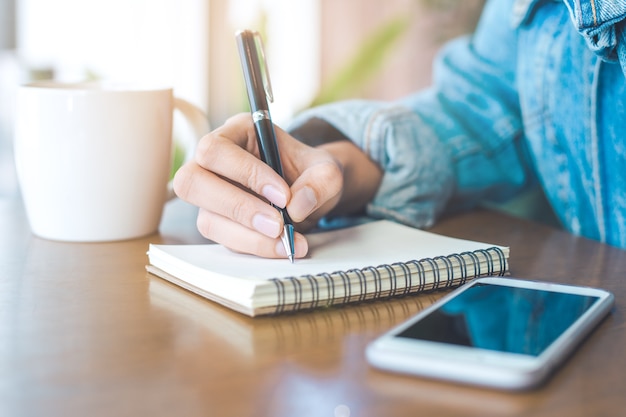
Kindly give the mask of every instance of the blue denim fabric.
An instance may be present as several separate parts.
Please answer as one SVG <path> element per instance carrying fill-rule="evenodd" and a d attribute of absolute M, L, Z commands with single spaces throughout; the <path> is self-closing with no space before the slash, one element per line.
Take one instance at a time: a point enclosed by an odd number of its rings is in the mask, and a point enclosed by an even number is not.
<path fill-rule="evenodd" d="M 292 129 L 314 116 L 328 121 L 369 154 L 385 170 L 382 185 L 367 210 L 369 216 L 388 218 L 417 227 L 430 227 L 442 213 L 474 207 L 487 200 L 503 201 L 539 183 L 561 223 L 573 233 L 626 248 L 626 96 L 624 23 L 626 18 L 626 0 L 492 0 L 487 3 L 476 32 L 471 36 L 452 41 L 443 48 L 434 65 L 434 82 L 431 88 L 394 102 L 355 100 L 331 104 L 306 111 L 294 120 Z"/>
<path fill-rule="evenodd" d="M 590 49 L 605 59 L 616 62 L 620 62 L 624 74 L 626 74 L 626 26 L 624 22 L 626 15 L 626 1 L 622 0 L 613 1 L 591 0 L 564 0 L 571 14 L 571 18 L 577 29 L 584 37 Z"/>

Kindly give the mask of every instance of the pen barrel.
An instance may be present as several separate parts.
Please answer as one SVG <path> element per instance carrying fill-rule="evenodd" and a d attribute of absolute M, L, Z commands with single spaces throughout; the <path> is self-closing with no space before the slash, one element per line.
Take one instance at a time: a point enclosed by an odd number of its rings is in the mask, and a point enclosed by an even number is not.
<path fill-rule="evenodd" d="M 268 165 L 274 169 L 283 178 L 283 173 L 282 166 L 276 142 L 276 137 L 273 124 L 269 118 L 264 118 L 255 122 L 255 126 L 257 137 L 257 142 L 261 159 Z"/>
<path fill-rule="evenodd" d="M 270 117 L 255 121 L 255 126 L 258 146 L 261 159 L 283 178 L 284 178 L 280 156 L 278 150 L 274 127 Z M 293 222 L 288 214 L 286 209 L 278 207 L 272 204 L 281 214 L 283 219 L 284 224 L 293 224 Z"/>
<path fill-rule="evenodd" d="M 269 111 L 268 99 L 272 100 L 271 88 L 263 51 L 259 51 L 255 38 L 255 33 L 248 31 L 241 31 L 236 36 L 247 91 L 261 160 L 268 165 L 279 175 L 285 179 L 279 154 L 275 131 Z M 286 209 L 278 207 L 272 204 L 281 213 L 285 226 L 285 233 L 289 235 L 283 242 L 289 258 L 293 261 L 294 254 L 293 239 L 293 223 Z M 263 63 L 265 63 L 265 79 L 267 86 L 264 82 L 263 73 L 260 62 L 260 55 L 263 56 Z"/>
<path fill-rule="evenodd" d="M 278 208 L 282 216 L 284 224 L 286 225 L 293 224 L 293 222 L 288 214 L 287 210 Z"/>

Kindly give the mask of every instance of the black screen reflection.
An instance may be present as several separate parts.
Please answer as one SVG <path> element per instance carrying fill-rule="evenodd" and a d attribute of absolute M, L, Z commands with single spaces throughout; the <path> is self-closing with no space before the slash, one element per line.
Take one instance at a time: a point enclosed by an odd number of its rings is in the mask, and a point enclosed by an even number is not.
<path fill-rule="evenodd" d="M 482 283 L 473 286 L 445 304 L 427 317 L 403 331 L 398 336 L 499 351 L 537 356 L 586 311 L 599 298 L 591 296 L 558 293 L 549 291 L 510 287 Z"/>

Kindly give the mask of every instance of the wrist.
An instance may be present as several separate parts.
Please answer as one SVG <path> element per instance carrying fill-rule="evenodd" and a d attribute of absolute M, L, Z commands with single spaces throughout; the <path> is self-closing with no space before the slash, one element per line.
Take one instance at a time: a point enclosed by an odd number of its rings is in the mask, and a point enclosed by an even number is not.
<path fill-rule="evenodd" d="M 349 141 L 349 138 L 331 124 L 320 118 L 311 118 L 297 128 L 289 132 L 290 134 L 301 142 L 313 147 L 317 147 L 326 144 L 341 141 Z"/>

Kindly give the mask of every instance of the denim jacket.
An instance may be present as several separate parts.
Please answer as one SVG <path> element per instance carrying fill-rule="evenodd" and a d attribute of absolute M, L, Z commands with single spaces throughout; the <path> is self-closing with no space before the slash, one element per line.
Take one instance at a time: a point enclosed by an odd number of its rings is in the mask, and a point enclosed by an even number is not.
<path fill-rule="evenodd" d="M 535 185 L 540 185 L 554 212 L 564 227 L 573 233 L 626 248 L 626 0 L 492 0 L 487 3 L 474 35 L 452 41 L 443 48 L 434 65 L 432 87 L 393 102 L 354 100 L 335 103 L 308 110 L 295 118 L 291 127 L 295 128 L 314 116 L 327 121 L 353 141 L 384 169 L 384 176 L 377 194 L 366 209 L 369 216 L 387 218 L 421 228 L 430 227 L 442 213 L 474 207 L 486 201 L 503 201 Z"/>

